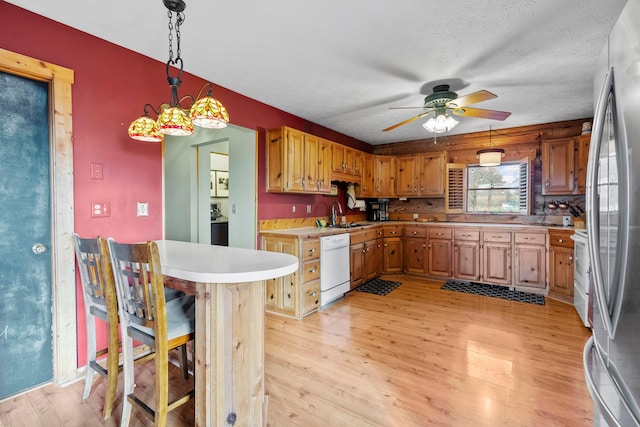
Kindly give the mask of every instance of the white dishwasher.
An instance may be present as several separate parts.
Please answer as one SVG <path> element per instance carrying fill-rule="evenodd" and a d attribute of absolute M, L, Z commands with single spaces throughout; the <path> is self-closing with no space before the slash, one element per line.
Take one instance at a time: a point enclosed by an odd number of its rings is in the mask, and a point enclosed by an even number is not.
<path fill-rule="evenodd" d="M 320 237 L 320 283 L 321 293 L 320 304 L 323 306 L 341 297 L 350 290 L 350 253 L 349 249 L 350 237 L 348 233 Z"/>

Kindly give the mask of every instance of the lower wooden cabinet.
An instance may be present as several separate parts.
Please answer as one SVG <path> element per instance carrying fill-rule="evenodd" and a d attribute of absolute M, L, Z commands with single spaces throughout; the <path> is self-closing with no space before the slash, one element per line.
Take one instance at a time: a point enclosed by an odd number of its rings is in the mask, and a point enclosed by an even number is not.
<path fill-rule="evenodd" d="M 427 229 L 423 226 L 411 226 L 407 225 L 404 230 L 405 239 L 404 240 L 404 272 L 428 274 L 428 250 Z"/>
<path fill-rule="evenodd" d="M 453 257 L 453 277 L 457 279 L 473 281 L 480 281 L 480 261 L 481 257 L 480 240 L 480 231 L 473 229 L 454 229 Z"/>
<path fill-rule="evenodd" d="M 268 312 L 294 317 L 299 319 L 308 314 L 317 310 L 320 306 L 320 245 L 319 238 L 300 239 L 296 237 L 286 236 L 275 236 L 263 235 L 261 248 L 268 251 L 286 253 L 299 257 L 299 267 L 297 271 L 285 276 L 266 281 L 265 308 Z"/>
<path fill-rule="evenodd" d="M 574 243 L 570 236 L 573 234 L 573 230 L 551 230 L 549 234 L 550 245 L 549 258 L 549 291 L 550 295 L 555 296 L 561 299 L 571 302 L 573 297 L 574 267 Z"/>
<path fill-rule="evenodd" d="M 485 282 L 503 285 L 511 285 L 511 278 L 512 274 L 511 265 L 511 232 L 499 230 L 483 230 L 483 272 L 482 277 Z"/>
<path fill-rule="evenodd" d="M 359 243 L 350 245 L 350 289 L 354 289 L 364 283 L 365 279 L 365 246 L 363 242 Z"/>
<path fill-rule="evenodd" d="M 546 233 L 520 232 L 514 233 L 514 249 L 515 253 L 513 286 L 518 286 L 544 289 L 547 287 L 546 272 L 546 261 L 547 257 L 546 240 Z"/>
<path fill-rule="evenodd" d="M 381 240 L 378 227 L 356 231 L 350 234 L 350 282 L 351 280 L 350 289 L 353 289 L 368 281 L 377 277 L 381 274 L 381 266 L 379 260 L 381 260 Z"/>
<path fill-rule="evenodd" d="M 448 228 L 435 227 L 427 229 L 428 237 L 428 273 L 434 276 L 451 277 L 452 273 L 451 263 L 452 251 L 452 230 Z"/>

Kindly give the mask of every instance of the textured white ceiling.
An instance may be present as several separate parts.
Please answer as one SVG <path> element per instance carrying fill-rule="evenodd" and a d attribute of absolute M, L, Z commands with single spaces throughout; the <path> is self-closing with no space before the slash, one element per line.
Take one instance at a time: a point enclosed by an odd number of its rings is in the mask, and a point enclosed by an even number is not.
<path fill-rule="evenodd" d="M 388 143 L 433 137 L 421 126 L 426 117 L 386 133 L 382 129 L 419 114 L 422 110 L 389 110 L 391 106 L 420 106 L 435 84 L 448 83 L 461 96 L 483 88 L 499 97 L 471 106 L 513 112 L 504 122 L 460 116 L 460 123 L 449 135 L 526 125 L 591 117 L 593 109 L 593 83 L 595 60 L 606 43 L 606 38 L 627 0 L 468 0 L 446 1 L 418 0 L 331 0 L 314 2 L 295 0 L 260 1 L 256 0 L 185 0 L 187 5 L 182 33 L 182 55 L 185 70 L 222 86 L 329 128 L 372 144 Z M 7 0 L 14 4 L 163 62 L 168 60 L 168 17 L 161 0 L 109 1 L 83 0 Z"/>

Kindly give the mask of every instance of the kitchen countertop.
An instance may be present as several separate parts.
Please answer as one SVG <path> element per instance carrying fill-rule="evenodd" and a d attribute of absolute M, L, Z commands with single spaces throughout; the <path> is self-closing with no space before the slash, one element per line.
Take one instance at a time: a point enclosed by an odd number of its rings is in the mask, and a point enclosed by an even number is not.
<path fill-rule="evenodd" d="M 263 235 L 291 236 L 303 238 L 308 238 L 347 233 L 357 231 L 376 226 L 393 225 L 444 226 L 473 227 L 484 228 L 500 228 L 546 230 L 567 230 L 574 231 L 574 226 L 566 227 L 558 225 L 530 224 L 483 223 L 444 222 L 440 221 L 430 222 L 406 221 L 381 221 L 375 222 L 363 221 L 357 223 L 358 225 L 354 227 L 307 227 L 277 230 L 266 230 L 259 233 Z"/>

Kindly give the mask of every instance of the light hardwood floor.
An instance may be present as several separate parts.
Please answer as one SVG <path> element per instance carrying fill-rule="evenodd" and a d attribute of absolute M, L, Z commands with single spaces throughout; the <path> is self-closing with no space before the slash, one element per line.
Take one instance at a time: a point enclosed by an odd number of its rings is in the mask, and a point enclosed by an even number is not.
<path fill-rule="evenodd" d="M 402 285 L 385 297 L 356 292 L 301 321 L 267 314 L 266 328 L 265 381 L 269 396 L 268 421 L 270 426 L 489 426 L 592 425 L 592 402 L 585 386 L 581 355 L 590 331 L 581 325 L 573 306 L 547 298 L 545 307 L 441 290 L 442 283 L 402 275 L 385 277 L 401 281 Z M 86 403 L 81 401 L 82 381 L 61 389 L 51 385 L 0 403 L 0 426 L 117 426 L 120 418 L 121 396 L 117 396 L 113 416 L 104 422 L 100 419 L 105 386 L 103 378 L 96 376 L 92 395 Z M 193 425 L 193 405 L 187 405 L 169 416 L 169 426 Z M 134 410 L 132 426 L 149 426 L 148 420 Z M 182 387 L 182 380 L 176 367 L 171 373 L 170 385 Z M 144 365 L 138 368 L 148 370 L 148 379 L 153 377 L 152 367 Z M 149 384 L 138 384 L 141 389 L 150 389 Z"/>

